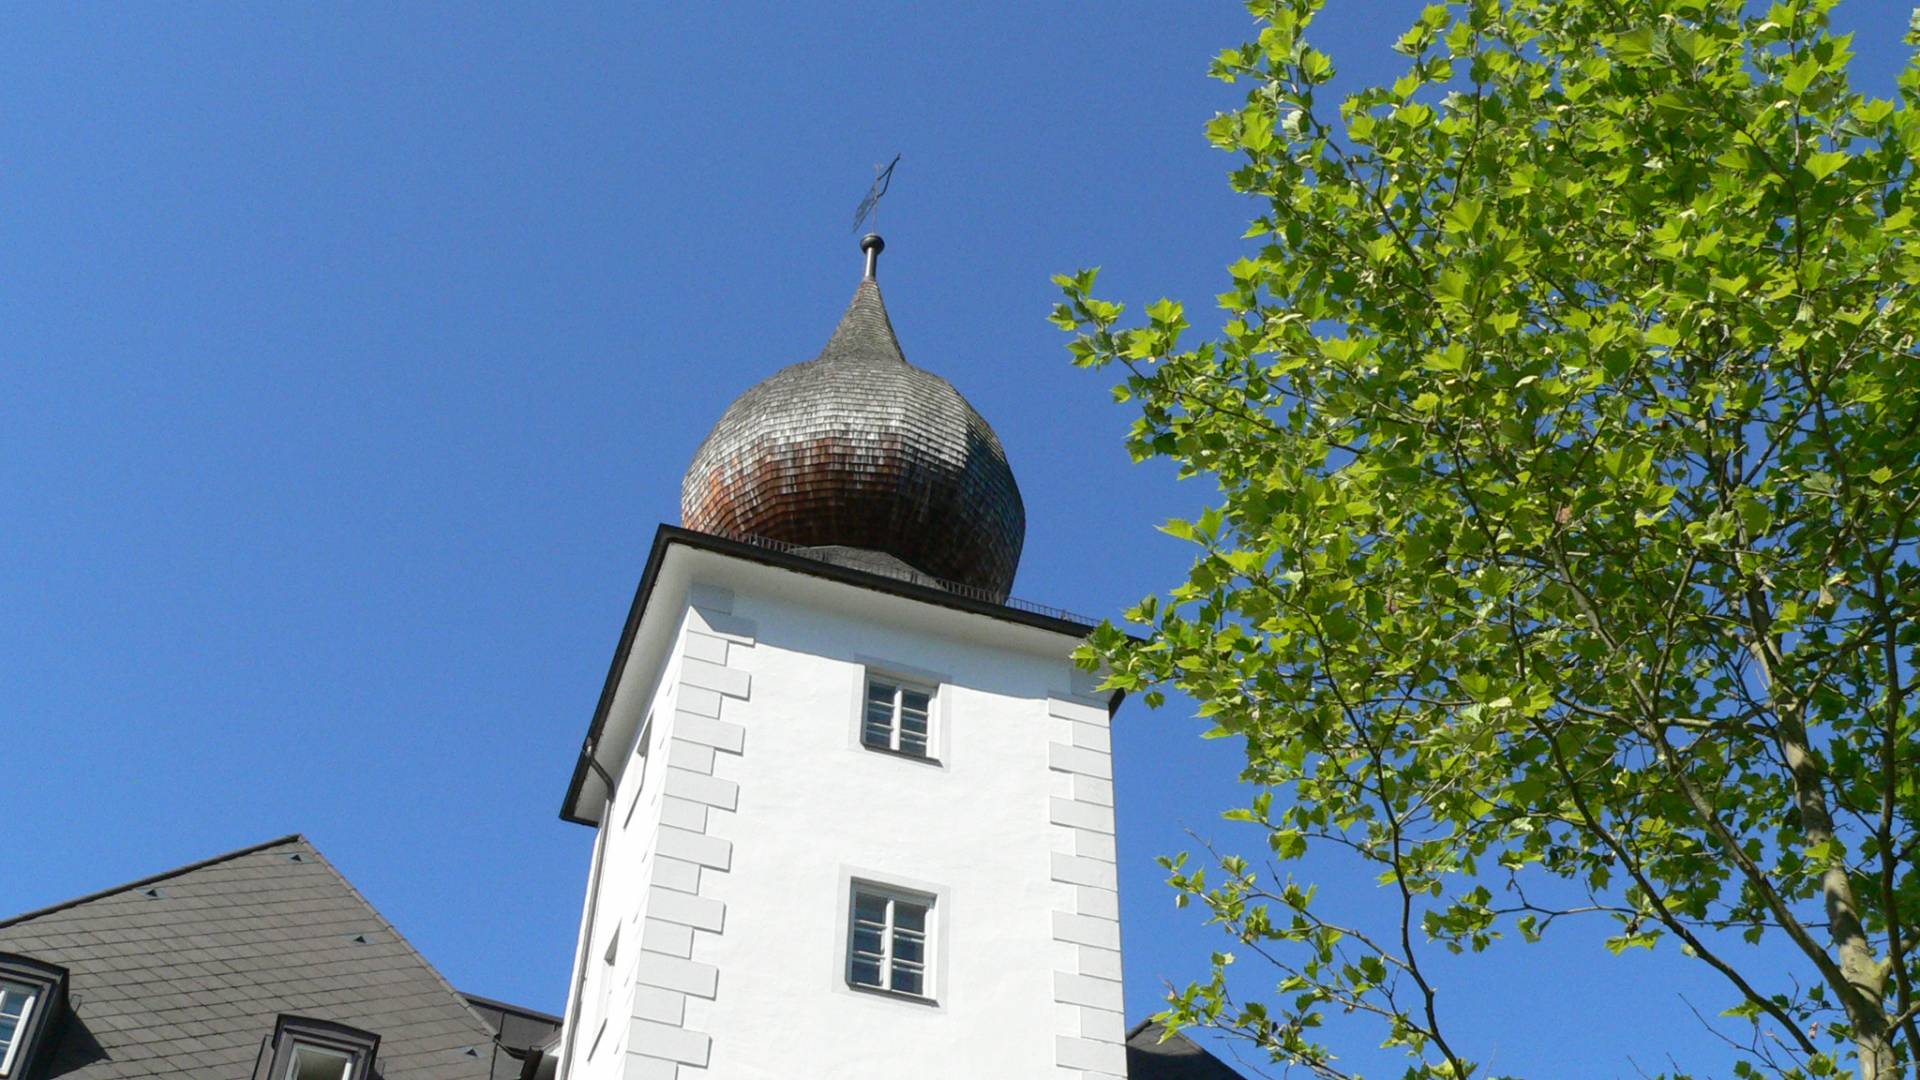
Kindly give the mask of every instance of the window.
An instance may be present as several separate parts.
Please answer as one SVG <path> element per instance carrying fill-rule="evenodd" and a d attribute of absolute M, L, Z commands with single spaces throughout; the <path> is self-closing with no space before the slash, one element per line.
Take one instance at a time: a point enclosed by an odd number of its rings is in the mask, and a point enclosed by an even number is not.
<path fill-rule="evenodd" d="M 0 979 L 0 1077 L 15 1076 L 15 1067 L 28 1023 L 32 1018 L 34 1004 L 38 997 L 38 987 Z"/>
<path fill-rule="evenodd" d="M 868 747 L 922 758 L 930 758 L 931 710 L 934 691 L 881 677 L 868 677 L 861 741 Z"/>
<path fill-rule="evenodd" d="M 0 1078 L 14 1080 L 34 1074 L 48 1056 L 56 1023 L 63 1014 L 66 1002 L 67 971 L 63 968 L 19 954 L 0 953 Z"/>
<path fill-rule="evenodd" d="M 848 980 L 853 986 L 921 998 L 929 997 L 929 936 L 933 897 L 857 882 L 852 887 L 848 960 Z"/>
<path fill-rule="evenodd" d="M 637 735 L 633 760 L 628 764 L 626 776 L 631 776 L 630 784 L 623 782 L 622 787 L 631 787 L 631 792 L 627 795 L 628 806 L 622 822 L 622 829 L 630 827 L 632 818 L 638 806 L 644 783 L 650 750 L 651 731 L 655 714 L 649 711 Z"/>
<path fill-rule="evenodd" d="M 378 1035 L 329 1021 L 286 1015 L 277 1018 L 265 1080 L 371 1080 L 375 1075 L 374 1064 L 380 1039 Z M 263 1076 L 256 1065 L 255 1077 Z"/>
<path fill-rule="evenodd" d="M 603 964 L 600 974 L 598 1001 L 598 1013 L 600 1023 L 588 1051 L 589 1061 L 593 1058 L 607 1031 L 611 1017 L 611 1004 L 615 981 L 615 966 L 619 953 L 621 926 L 617 924 L 603 954 Z"/>
<path fill-rule="evenodd" d="M 350 1055 L 340 1051 L 301 1045 L 295 1045 L 289 1067 L 283 1080 L 353 1080 L 354 1058 Z"/>

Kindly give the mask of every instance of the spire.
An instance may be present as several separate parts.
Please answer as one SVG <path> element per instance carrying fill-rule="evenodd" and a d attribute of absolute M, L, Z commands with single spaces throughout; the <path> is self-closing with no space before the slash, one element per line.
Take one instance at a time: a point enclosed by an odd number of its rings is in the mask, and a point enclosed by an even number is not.
<path fill-rule="evenodd" d="M 829 362 L 890 363 L 907 364 L 884 304 L 877 282 L 877 262 L 885 241 L 877 234 L 868 234 L 860 243 L 866 255 L 865 275 L 857 287 L 855 295 L 818 359 Z"/>

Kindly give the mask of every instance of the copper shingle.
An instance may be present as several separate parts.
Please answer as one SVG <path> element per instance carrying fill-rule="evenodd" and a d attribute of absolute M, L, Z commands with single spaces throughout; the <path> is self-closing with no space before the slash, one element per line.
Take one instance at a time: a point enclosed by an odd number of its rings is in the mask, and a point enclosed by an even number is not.
<path fill-rule="evenodd" d="M 734 401 L 699 449 L 682 484 L 682 514 L 685 527 L 718 534 L 762 537 L 804 547 L 840 546 L 886 552 L 930 576 L 980 588 L 1003 599 L 1011 588 L 1024 538 L 1024 507 L 1002 446 L 990 426 L 947 380 L 906 362 L 875 281 L 862 281 L 835 332 L 817 359 L 785 367 Z"/>

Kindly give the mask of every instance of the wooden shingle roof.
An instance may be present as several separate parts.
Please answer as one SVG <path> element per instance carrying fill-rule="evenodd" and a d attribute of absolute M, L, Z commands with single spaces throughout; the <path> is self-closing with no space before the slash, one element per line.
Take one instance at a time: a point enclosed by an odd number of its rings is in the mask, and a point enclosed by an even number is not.
<path fill-rule="evenodd" d="M 818 358 L 779 370 L 732 402 L 698 450 L 682 484 L 682 523 L 692 530 L 736 537 L 758 537 L 801 548 L 851 548 L 883 553 L 936 580 L 953 581 L 1002 601 L 1012 586 L 1024 540 L 1026 512 L 1000 440 L 986 421 L 948 380 L 910 364 L 903 355 L 876 281 L 862 280 L 838 326 Z"/>

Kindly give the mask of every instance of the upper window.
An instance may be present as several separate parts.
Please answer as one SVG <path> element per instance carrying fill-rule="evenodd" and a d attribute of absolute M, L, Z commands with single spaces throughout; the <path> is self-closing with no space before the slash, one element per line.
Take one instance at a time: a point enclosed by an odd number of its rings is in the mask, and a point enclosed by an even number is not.
<path fill-rule="evenodd" d="M 867 679 L 862 741 L 868 747 L 923 758 L 930 757 L 932 690 L 885 677 L 871 676 Z"/>
<path fill-rule="evenodd" d="M 848 959 L 848 979 L 853 986 L 924 998 L 929 997 L 930 974 L 929 935 L 933 904 L 933 897 L 864 883 L 855 882 L 852 889 Z"/>
<path fill-rule="evenodd" d="M 29 1022 L 32 1018 L 34 1005 L 39 995 L 39 987 L 0 979 L 0 1077 L 15 1076 L 15 1067 Z"/>

